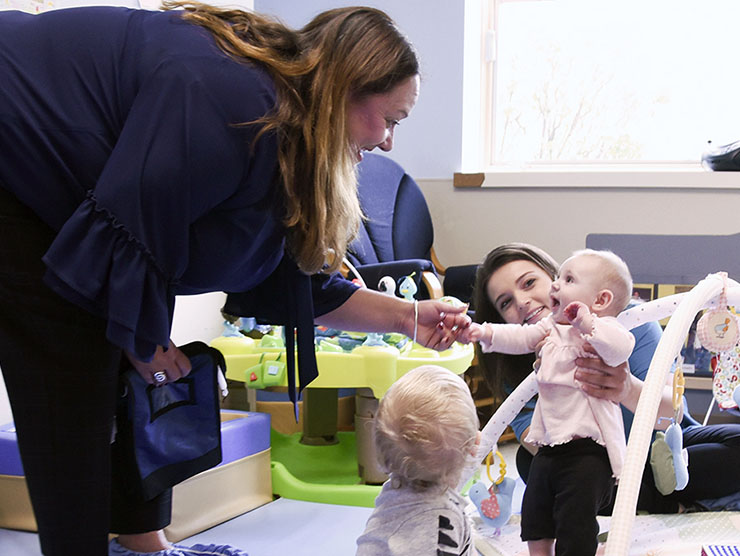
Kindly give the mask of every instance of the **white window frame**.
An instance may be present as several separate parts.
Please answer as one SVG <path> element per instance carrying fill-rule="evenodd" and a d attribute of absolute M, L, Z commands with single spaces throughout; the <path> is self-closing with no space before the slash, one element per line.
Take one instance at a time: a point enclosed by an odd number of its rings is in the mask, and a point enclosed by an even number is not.
<path fill-rule="evenodd" d="M 518 188 L 636 188 L 659 189 L 671 188 L 686 189 L 740 189 L 740 173 L 705 171 L 699 160 L 682 162 L 568 163 L 531 163 L 514 166 L 508 165 L 488 165 L 488 154 L 492 148 L 493 134 L 488 131 L 495 95 L 496 24 L 495 11 L 499 3 L 513 0 L 465 0 L 464 58 L 461 172 L 455 175 L 455 187 Z"/>

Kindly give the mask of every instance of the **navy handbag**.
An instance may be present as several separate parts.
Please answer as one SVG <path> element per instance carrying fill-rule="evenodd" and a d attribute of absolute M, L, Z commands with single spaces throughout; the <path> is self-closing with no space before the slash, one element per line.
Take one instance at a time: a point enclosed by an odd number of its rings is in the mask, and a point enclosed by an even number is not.
<path fill-rule="evenodd" d="M 112 449 L 121 477 L 130 493 L 143 500 L 149 500 L 188 478 L 221 463 L 220 404 L 217 377 L 219 367 L 225 371 L 224 358 L 219 351 L 201 342 L 194 342 L 178 347 L 190 360 L 193 369 L 188 375 L 174 382 L 159 386 L 148 384 L 132 366 L 121 375 L 121 386 L 116 419 L 116 434 Z"/>

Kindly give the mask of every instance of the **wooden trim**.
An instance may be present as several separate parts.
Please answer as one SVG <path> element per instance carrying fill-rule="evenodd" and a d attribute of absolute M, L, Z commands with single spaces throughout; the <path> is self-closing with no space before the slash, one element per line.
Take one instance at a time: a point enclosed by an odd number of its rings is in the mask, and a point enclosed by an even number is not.
<path fill-rule="evenodd" d="M 481 172 L 477 173 L 465 173 L 455 172 L 453 179 L 453 187 L 464 188 L 480 187 L 483 185 L 485 178 L 485 173 Z"/>
<path fill-rule="evenodd" d="M 434 249 L 434 247 L 431 247 L 430 252 L 430 258 L 433 265 L 438 274 L 444 276 L 446 270 L 444 266 L 438 258 Z"/>
<path fill-rule="evenodd" d="M 482 398 L 478 398 L 474 400 L 474 403 L 476 407 L 486 407 L 491 406 L 493 405 L 495 400 L 493 396 L 489 396 L 489 397 Z"/>
<path fill-rule="evenodd" d="M 713 381 L 712 377 L 685 376 L 685 388 L 695 390 L 712 390 L 713 386 Z"/>
<path fill-rule="evenodd" d="M 512 427 L 507 427 L 507 428 L 498 441 L 498 444 L 502 444 L 506 442 L 515 441 L 516 441 L 516 435 L 512 429 L 510 428 Z"/>
<path fill-rule="evenodd" d="M 601 190 L 605 189 L 676 190 L 709 190 L 736 191 L 740 189 L 740 181 L 736 172 L 708 172 L 698 164 L 651 165 L 605 164 L 598 165 L 574 164 L 551 165 L 547 164 L 533 164 L 524 166 L 509 166 L 503 165 L 491 168 L 487 172 L 469 173 L 453 173 L 453 184 L 454 188 L 466 188 L 479 187 L 483 189 L 548 189 L 564 188 Z"/>
<path fill-rule="evenodd" d="M 339 271 L 342 275 L 342 276 L 351 281 L 356 279 L 362 287 L 367 287 L 362 277 L 357 270 L 349 261 L 346 256 L 344 257 L 341 265 Z"/>
<path fill-rule="evenodd" d="M 437 275 L 429 271 L 424 271 L 421 278 L 422 282 L 426 287 L 431 299 L 439 299 L 444 295 L 442 286 Z"/>

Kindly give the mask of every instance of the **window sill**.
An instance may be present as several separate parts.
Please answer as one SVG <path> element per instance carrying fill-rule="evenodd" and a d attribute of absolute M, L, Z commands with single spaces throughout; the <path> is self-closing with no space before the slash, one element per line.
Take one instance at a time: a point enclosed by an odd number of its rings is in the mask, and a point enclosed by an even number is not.
<path fill-rule="evenodd" d="M 522 188 L 624 188 L 655 189 L 740 189 L 740 173 L 707 171 L 697 164 L 677 166 L 605 166 L 576 166 L 558 167 L 554 166 L 538 167 L 503 167 L 477 173 L 455 173 L 453 183 L 455 188 L 495 188 L 499 189 Z"/>

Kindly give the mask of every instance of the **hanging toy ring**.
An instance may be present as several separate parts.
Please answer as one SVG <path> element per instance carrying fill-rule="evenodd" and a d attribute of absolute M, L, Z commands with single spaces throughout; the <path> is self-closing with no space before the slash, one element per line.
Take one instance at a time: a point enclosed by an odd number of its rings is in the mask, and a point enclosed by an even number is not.
<path fill-rule="evenodd" d="M 506 475 L 506 463 L 504 458 L 500 451 L 496 450 L 495 455 L 499 457 L 500 462 L 499 466 L 500 474 L 498 478 L 494 480 L 491 475 L 490 471 L 490 467 L 493 462 L 494 452 L 489 452 L 486 458 L 486 469 L 487 475 L 489 479 L 492 483 L 496 485 L 500 485 L 503 481 Z"/>
<path fill-rule="evenodd" d="M 672 405 L 674 412 L 673 422 L 679 422 L 679 414 L 681 410 L 683 402 L 683 397 L 685 389 L 685 378 L 682 367 L 683 363 L 683 358 L 680 354 L 677 359 L 677 363 L 676 368 L 673 374 L 672 389 Z"/>

